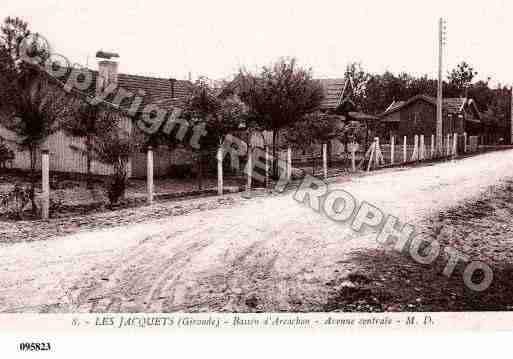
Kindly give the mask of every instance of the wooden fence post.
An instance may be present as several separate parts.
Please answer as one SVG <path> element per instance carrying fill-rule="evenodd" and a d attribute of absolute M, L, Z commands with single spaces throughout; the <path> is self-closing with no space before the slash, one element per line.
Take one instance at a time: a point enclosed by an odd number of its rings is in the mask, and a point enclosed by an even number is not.
<path fill-rule="evenodd" d="M 348 143 L 347 147 L 347 151 L 351 153 L 351 166 L 352 172 L 356 172 L 356 143 L 354 142 L 350 142 L 352 143 Z"/>
<path fill-rule="evenodd" d="M 367 167 L 367 172 L 369 172 L 374 158 L 375 156 L 376 146 L 377 148 L 376 138 L 374 138 L 374 140 L 371 146 L 371 153 L 370 151 L 369 161 Z"/>
<path fill-rule="evenodd" d="M 448 133 L 446 137 L 445 143 L 446 141 L 445 149 L 445 153 L 448 158 L 451 154 L 451 135 Z"/>
<path fill-rule="evenodd" d="M 218 185 L 218 195 L 223 195 L 223 149 L 221 145 L 218 149 L 217 158 L 217 163 Z"/>
<path fill-rule="evenodd" d="M 430 157 L 432 160 L 435 156 L 435 136 L 433 133 L 431 136 L 431 144 Z"/>
<path fill-rule="evenodd" d="M 266 145 L 265 148 L 265 168 L 266 184 L 266 188 L 270 187 L 269 186 L 269 146 Z"/>
<path fill-rule="evenodd" d="M 287 150 L 287 180 L 290 181 L 292 176 L 292 151 L 290 147 Z"/>
<path fill-rule="evenodd" d="M 414 147 L 411 159 L 413 161 L 418 161 L 419 157 L 418 148 L 418 135 L 414 135 Z"/>
<path fill-rule="evenodd" d="M 393 165 L 394 165 L 395 149 L 395 136 L 392 135 L 391 138 L 390 142 L 391 146 L 391 157 L 390 164 Z"/>
<path fill-rule="evenodd" d="M 323 169 L 324 179 L 326 180 L 328 177 L 327 160 L 327 144 L 323 143 L 322 146 L 323 164 Z"/>
<path fill-rule="evenodd" d="M 355 147 L 357 146 L 353 146 L 351 153 L 351 159 L 352 171 L 355 172 L 356 172 L 356 149 Z"/>
<path fill-rule="evenodd" d="M 458 137 L 457 133 L 454 133 L 453 136 L 453 146 L 452 153 L 453 157 L 456 157 L 457 155 L 457 143 Z"/>
<path fill-rule="evenodd" d="M 467 133 L 465 132 L 463 133 L 464 141 L 463 152 L 466 153 L 467 151 Z"/>
<path fill-rule="evenodd" d="M 385 161 L 381 149 L 379 137 L 375 137 L 376 147 L 376 163 L 378 166 L 381 165 L 385 165 Z"/>
<path fill-rule="evenodd" d="M 50 194 L 49 173 L 49 153 L 48 149 L 43 149 L 42 152 L 41 164 L 42 172 L 42 212 L 42 219 L 46 221 L 49 217 Z"/>
<path fill-rule="evenodd" d="M 407 136 L 404 136 L 403 143 L 403 163 L 406 163 L 407 161 Z"/>
<path fill-rule="evenodd" d="M 252 172 L 253 168 L 252 159 L 253 152 L 251 144 L 249 147 L 248 145 L 248 152 L 247 171 L 247 186 L 246 191 L 247 189 L 248 195 L 251 191 L 252 183 Z"/>
<path fill-rule="evenodd" d="M 151 146 L 149 146 L 147 152 L 147 201 L 149 205 L 153 204 L 154 190 L 154 167 L 153 150 Z"/>
<path fill-rule="evenodd" d="M 420 135 L 420 143 L 419 158 L 422 162 L 423 159 L 424 161 L 426 156 L 425 151 L 425 147 L 424 134 Z"/>

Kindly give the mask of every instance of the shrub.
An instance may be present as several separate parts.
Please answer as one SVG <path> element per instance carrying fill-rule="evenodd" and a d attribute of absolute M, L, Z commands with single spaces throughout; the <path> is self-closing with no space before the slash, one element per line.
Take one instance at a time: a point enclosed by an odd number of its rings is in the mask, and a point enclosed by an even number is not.
<path fill-rule="evenodd" d="M 14 152 L 9 149 L 3 142 L 0 137 L 0 168 L 5 168 L 7 163 L 8 162 L 13 160 L 14 158 Z"/>
<path fill-rule="evenodd" d="M 121 171 L 116 171 L 107 181 L 107 183 L 105 187 L 105 191 L 108 199 L 111 206 L 118 203 L 124 194 L 126 190 L 127 185 L 127 181 L 126 174 Z"/>
<path fill-rule="evenodd" d="M 0 193 L 0 206 L 4 208 L 7 212 L 12 214 L 16 219 L 21 219 L 23 212 L 27 206 L 30 202 L 32 197 L 32 191 L 30 187 L 24 186 L 19 184 L 15 184 L 14 188 L 9 191 L 4 193 Z"/>
<path fill-rule="evenodd" d="M 193 173 L 191 164 L 177 164 L 179 165 L 174 165 L 170 166 L 168 173 L 169 177 L 173 178 L 182 179 L 187 179 L 192 177 L 192 173 Z"/>
<path fill-rule="evenodd" d="M 102 138 L 97 140 L 96 145 L 93 149 L 93 156 L 100 162 L 112 166 L 113 172 L 105 183 L 105 191 L 111 206 L 117 204 L 120 198 L 124 195 L 127 185 L 127 165 L 131 156 L 138 151 L 138 146 L 134 138 L 129 133 L 118 130 L 104 134 Z"/>

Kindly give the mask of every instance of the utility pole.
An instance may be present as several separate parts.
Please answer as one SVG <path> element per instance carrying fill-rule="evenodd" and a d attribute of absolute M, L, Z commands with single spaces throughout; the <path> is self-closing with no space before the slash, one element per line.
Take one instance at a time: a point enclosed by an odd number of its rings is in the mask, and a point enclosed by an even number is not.
<path fill-rule="evenodd" d="M 445 44 L 446 39 L 445 35 L 445 21 L 442 17 L 439 20 L 439 51 L 438 78 L 437 101 L 437 114 L 436 131 L 436 135 L 437 153 L 442 155 L 443 151 L 443 126 L 442 122 L 443 108 L 442 110 L 443 102 L 443 62 L 443 47 Z"/>

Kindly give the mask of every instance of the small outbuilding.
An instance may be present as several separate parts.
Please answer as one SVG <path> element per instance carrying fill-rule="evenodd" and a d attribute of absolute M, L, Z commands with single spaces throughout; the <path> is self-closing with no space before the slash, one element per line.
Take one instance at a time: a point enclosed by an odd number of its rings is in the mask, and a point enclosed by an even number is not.
<path fill-rule="evenodd" d="M 417 95 L 405 101 L 394 101 L 389 106 L 379 117 L 381 118 L 381 130 L 384 136 L 397 135 L 395 136 L 431 135 L 436 135 L 437 109 L 437 102 L 435 98 L 425 95 Z M 465 131 L 469 136 L 480 135 L 483 129 L 482 125 L 481 116 L 474 100 L 469 98 L 443 98 L 442 117 L 442 130 L 444 135 L 454 133 L 463 134 Z"/>

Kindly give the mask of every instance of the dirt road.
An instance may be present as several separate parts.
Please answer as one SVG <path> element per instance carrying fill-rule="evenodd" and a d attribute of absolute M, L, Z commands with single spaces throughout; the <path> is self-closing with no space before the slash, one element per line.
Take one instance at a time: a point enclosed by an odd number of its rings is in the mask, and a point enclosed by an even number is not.
<path fill-rule="evenodd" d="M 257 198 L 225 208 L 215 209 L 167 219 L 117 228 L 83 233 L 36 242 L 0 245 L 0 311 L 15 312 L 92 312 L 219 311 L 306 311 L 324 308 L 330 292 L 330 281 L 347 277 L 358 264 L 348 265 L 352 254 L 362 249 L 377 248 L 372 236 L 358 236 L 348 228 L 332 221 L 293 200 L 293 192 L 281 195 Z M 444 210 L 478 198 L 495 185 L 513 177 L 513 150 L 485 154 L 452 162 L 414 168 L 388 170 L 348 182 L 330 184 L 330 189 L 343 188 L 360 201 L 368 201 L 384 211 L 412 224 L 420 223 Z"/>

